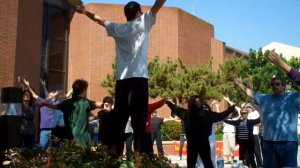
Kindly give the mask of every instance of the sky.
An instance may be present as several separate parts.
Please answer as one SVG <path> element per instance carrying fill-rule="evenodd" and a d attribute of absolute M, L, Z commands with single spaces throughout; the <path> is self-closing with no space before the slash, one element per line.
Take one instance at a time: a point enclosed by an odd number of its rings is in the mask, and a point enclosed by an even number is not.
<path fill-rule="evenodd" d="M 300 0 L 193 0 L 181 0 L 167 0 L 165 6 L 178 7 L 214 25 L 215 38 L 224 42 L 229 46 L 239 49 L 246 52 L 251 48 L 256 50 L 274 41 L 298 47 L 300 47 Z M 125 4 L 130 0 L 83 0 L 83 4 L 92 3 L 106 3 Z M 154 0 L 135 0 L 142 5 L 153 5 Z"/>

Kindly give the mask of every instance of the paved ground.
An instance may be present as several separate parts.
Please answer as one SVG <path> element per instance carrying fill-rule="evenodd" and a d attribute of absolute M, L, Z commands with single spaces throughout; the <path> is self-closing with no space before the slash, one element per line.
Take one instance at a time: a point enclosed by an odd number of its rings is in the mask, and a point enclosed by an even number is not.
<path fill-rule="evenodd" d="M 187 168 L 186 160 L 186 156 L 183 156 L 182 160 L 180 160 L 179 156 L 171 155 L 166 156 L 171 160 L 173 164 L 177 164 L 176 163 L 178 164 L 180 168 Z M 225 164 L 225 167 L 223 168 L 231 168 L 231 165 L 229 164 Z"/>

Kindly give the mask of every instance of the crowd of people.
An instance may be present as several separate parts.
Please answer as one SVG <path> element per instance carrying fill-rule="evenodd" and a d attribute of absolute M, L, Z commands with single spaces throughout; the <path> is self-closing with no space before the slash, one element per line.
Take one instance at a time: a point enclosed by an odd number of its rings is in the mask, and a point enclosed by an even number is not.
<path fill-rule="evenodd" d="M 41 81 L 44 92 L 45 98 L 42 98 L 35 93 L 27 80 L 23 80 L 25 87 L 22 99 L 23 120 L 21 126 L 21 140 L 23 147 L 33 148 L 35 131 L 34 120 L 34 106 L 40 110 L 40 123 L 39 146 L 45 150 L 52 144 L 51 134 L 60 139 L 75 140 L 76 143 L 83 147 L 89 146 L 92 141 L 99 141 L 110 149 L 118 157 L 123 154 L 125 140 L 126 142 L 126 154 L 134 151 L 138 153 L 153 154 L 153 144 L 155 140 L 159 156 L 164 155 L 160 129 L 165 119 L 158 117 L 156 110 L 165 104 L 169 107 L 171 112 L 181 119 L 182 127 L 180 141 L 181 150 L 185 140 L 187 140 L 187 164 L 189 168 L 196 167 L 198 157 L 202 160 L 202 165 L 206 168 L 216 167 L 214 147 L 215 142 L 214 135 L 214 123 L 224 120 L 224 155 L 227 163 L 233 162 L 235 144 L 239 144 L 239 159 L 253 168 L 258 167 L 272 168 L 283 167 L 297 167 L 297 151 L 298 147 L 297 124 L 297 116 L 300 109 L 300 92 L 289 93 L 285 92 L 286 82 L 282 77 L 275 77 L 271 79 L 270 86 L 273 90 L 273 94 L 259 94 L 246 87 L 239 78 L 234 78 L 234 82 L 250 97 L 257 106 L 248 103 L 239 108 L 227 98 L 223 98 L 232 106 L 223 112 L 213 110 L 200 96 L 196 95 L 190 98 L 187 109 L 180 107 L 169 97 L 152 104 L 148 104 L 148 82 L 147 59 L 149 32 L 155 23 L 157 14 L 167 0 L 157 0 L 148 12 L 143 13 L 140 4 L 131 0 L 124 8 L 124 13 L 127 19 L 127 23 L 113 23 L 87 10 L 82 6 L 77 6 L 76 11 L 86 16 L 105 28 L 107 34 L 115 40 L 116 46 L 116 84 L 115 99 L 108 96 L 104 98 L 102 102 L 91 101 L 87 97 L 88 82 L 81 79 L 74 81 L 71 91 L 66 94 L 58 91 L 47 92 L 45 81 Z M 270 62 L 279 67 L 294 81 L 300 85 L 300 73 L 295 69 L 284 63 L 276 53 L 272 52 L 268 58 Z M 263 130 L 259 133 L 258 123 Z M 97 113 L 91 112 L 99 108 Z M 182 151 L 179 156 L 182 157 Z"/>

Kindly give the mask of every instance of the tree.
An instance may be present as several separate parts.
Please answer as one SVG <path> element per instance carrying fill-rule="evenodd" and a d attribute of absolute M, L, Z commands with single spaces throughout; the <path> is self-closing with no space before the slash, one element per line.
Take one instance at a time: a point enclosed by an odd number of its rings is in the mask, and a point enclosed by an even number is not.
<path fill-rule="evenodd" d="M 267 61 L 266 57 L 269 55 L 269 51 L 263 52 L 260 48 L 258 51 L 250 50 L 249 55 L 245 57 L 236 57 L 226 61 L 224 64 L 220 65 L 220 70 L 216 72 L 212 70 L 212 63 L 191 67 L 185 65 L 181 60 L 173 61 L 169 59 L 162 64 L 157 55 L 148 65 L 149 73 L 149 94 L 151 98 L 170 96 L 176 97 L 181 102 L 187 100 L 194 95 L 200 95 L 202 98 L 207 100 L 212 99 L 220 99 L 224 96 L 229 96 L 234 102 L 242 101 L 246 101 L 247 99 L 246 95 L 237 87 L 233 84 L 233 77 L 236 76 L 242 78 L 244 83 L 259 93 L 271 93 L 270 80 L 273 76 L 280 76 L 286 78 L 288 84 L 292 86 L 291 92 L 299 89 L 298 85 L 292 83 L 290 79 L 286 76 L 284 72 Z M 108 89 L 109 93 L 114 97 L 115 83 L 115 70 L 112 75 L 108 74 L 106 79 L 102 82 L 102 86 Z M 292 57 L 289 61 L 285 60 L 290 65 L 298 69 L 300 68 L 300 59 L 296 57 Z M 115 69 L 114 63 L 112 68 Z"/>
<path fill-rule="evenodd" d="M 199 95 L 206 99 L 212 99 L 218 98 L 219 100 L 222 96 L 222 91 L 224 87 L 224 83 L 221 81 L 218 73 L 213 71 L 211 64 L 201 66 L 191 67 L 187 66 L 179 60 L 177 61 L 172 61 L 169 59 L 164 63 L 160 63 L 159 57 L 157 56 L 152 60 L 148 63 L 149 75 L 149 94 L 151 98 L 155 98 L 158 96 L 163 97 L 168 96 L 172 96 L 178 98 L 180 102 L 186 100 L 193 95 Z M 114 96 L 115 80 L 115 68 L 113 75 L 109 74 L 105 80 L 101 84 L 103 87 L 108 88 L 109 93 Z"/>
<path fill-rule="evenodd" d="M 292 85 L 292 91 L 299 89 L 295 84 L 292 84 L 292 82 L 282 70 L 267 61 L 267 57 L 270 51 L 263 52 L 260 48 L 258 51 L 250 50 L 248 57 L 238 58 L 234 58 L 227 61 L 222 65 L 220 67 L 220 72 L 224 82 L 228 83 L 230 87 L 228 87 L 224 94 L 229 96 L 233 100 L 237 102 L 239 100 L 246 100 L 246 94 L 242 93 L 240 89 L 233 85 L 230 85 L 229 83 L 232 81 L 233 76 L 236 76 L 242 78 L 245 85 L 253 85 L 254 90 L 259 93 L 271 93 L 272 91 L 270 85 L 270 79 L 274 76 L 280 76 L 286 79 L 288 84 Z M 300 63 L 299 58 L 293 57 L 288 61 L 284 59 L 285 62 L 296 68 L 300 68 Z"/>

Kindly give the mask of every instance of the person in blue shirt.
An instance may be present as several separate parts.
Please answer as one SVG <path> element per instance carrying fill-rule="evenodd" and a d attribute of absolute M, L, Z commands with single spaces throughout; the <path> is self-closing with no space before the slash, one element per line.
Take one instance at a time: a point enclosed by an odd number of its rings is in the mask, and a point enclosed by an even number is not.
<path fill-rule="evenodd" d="M 286 84 L 285 80 L 280 77 L 275 77 L 271 79 L 270 86 L 273 92 L 272 94 L 259 94 L 248 88 L 243 84 L 239 78 L 234 78 L 234 82 L 250 97 L 253 98 L 255 104 L 257 104 L 261 109 L 262 114 L 261 118 L 263 122 L 264 129 L 262 150 L 263 156 L 263 167 L 267 168 L 286 167 L 297 167 L 297 151 L 298 147 L 297 126 L 298 122 L 297 121 L 298 112 L 300 111 L 300 92 L 289 93 L 285 92 Z"/>

